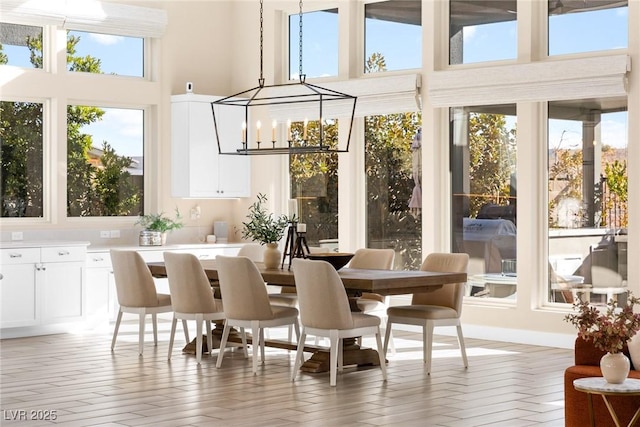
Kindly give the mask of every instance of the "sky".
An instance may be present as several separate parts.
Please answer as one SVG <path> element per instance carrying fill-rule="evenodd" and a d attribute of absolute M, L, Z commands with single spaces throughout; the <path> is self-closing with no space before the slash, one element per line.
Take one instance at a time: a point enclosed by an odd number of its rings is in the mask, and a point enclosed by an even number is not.
<path fill-rule="evenodd" d="M 627 8 L 617 8 L 608 10 L 559 15 L 551 17 L 549 24 L 549 53 L 553 55 L 627 47 Z M 384 56 L 389 71 L 421 68 L 421 30 L 419 26 L 367 19 L 365 23 L 365 58 L 377 51 Z M 304 14 L 303 29 L 303 72 L 310 78 L 324 76 L 334 76 L 338 74 L 338 17 L 336 13 L 312 12 Z M 103 73 L 142 77 L 143 73 L 143 39 L 87 33 L 71 32 L 80 38 L 76 53 L 81 56 L 90 55 L 100 58 Z M 475 63 L 516 58 L 516 20 L 502 23 L 465 27 L 463 34 L 463 63 Z M 106 108 L 102 121 L 85 127 L 83 131 L 94 135 L 94 144 L 100 148 L 103 140 L 108 141 L 120 155 L 141 156 L 143 144 L 142 125 L 143 116 L 139 110 Z M 549 127 L 549 147 L 556 147 L 559 143 L 565 148 L 580 145 L 581 122 L 551 120 Z M 615 113 L 603 118 L 602 127 L 603 143 L 618 147 L 626 146 L 627 136 L 626 113 Z M 299 17 L 295 13 L 291 18 L 291 78 L 297 78 L 299 67 Z M 29 67 L 28 49 L 4 45 L 4 50 L 10 58 L 10 64 Z"/>

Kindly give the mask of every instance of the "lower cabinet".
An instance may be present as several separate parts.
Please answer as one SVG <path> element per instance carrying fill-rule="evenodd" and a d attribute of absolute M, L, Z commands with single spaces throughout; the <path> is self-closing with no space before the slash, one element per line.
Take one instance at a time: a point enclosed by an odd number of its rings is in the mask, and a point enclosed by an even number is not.
<path fill-rule="evenodd" d="M 0 249 L 0 255 L 2 259 L 0 289 L 0 326 L 3 330 L 3 337 L 6 328 L 33 327 L 32 332 L 37 332 L 53 327 L 57 324 L 78 322 L 84 320 L 85 308 L 84 304 L 85 292 L 84 288 L 85 282 L 84 273 L 86 246 L 55 247 Z"/>

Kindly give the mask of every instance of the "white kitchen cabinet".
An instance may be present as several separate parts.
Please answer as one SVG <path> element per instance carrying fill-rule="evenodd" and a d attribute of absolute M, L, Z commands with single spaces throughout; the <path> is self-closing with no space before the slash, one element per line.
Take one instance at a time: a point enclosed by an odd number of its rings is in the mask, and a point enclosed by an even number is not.
<path fill-rule="evenodd" d="M 102 321 L 115 320 L 117 313 L 117 298 L 115 286 L 115 281 L 111 264 L 109 252 L 93 252 L 87 254 L 86 267 L 86 301 L 86 312 L 88 317 L 88 321 L 92 323 L 98 323 Z"/>
<path fill-rule="evenodd" d="M 33 331 L 48 329 L 57 324 L 77 322 L 84 319 L 85 278 L 84 274 L 86 246 L 54 246 L 9 248 L 0 250 L 2 261 L 1 301 L 0 328 L 34 327 Z"/>
<path fill-rule="evenodd" d="M 215 132 L 211 102 L 221 97 L 191 94 L 172 96 L 172 196 L 177 197 L 200 198 L 234 198 L 250 196 L 250 160 L 248 156 L 220 155 Z M 221 139 L 237 137 L 239 148 L 241 137 L 241 127 L 235 128 L 235 135 L 230 134 L 233 130 L 228 126 L 223 125 L 218 129 Z M 237 123 L 242 123 L 242 109 L 238 108 L 233 113 L 239 115 Z"/>
<path fill-rule="evenodd" d="M 36 275 L 40 259 L 40 250 L 36 248 L 1 249 L 1 269 L 2 279 L 0 283 L 0 328 L 19 327 L 38 325 L 40 319 L 39 313 L 40 301 L 37 297 L 37 284 Z"/>

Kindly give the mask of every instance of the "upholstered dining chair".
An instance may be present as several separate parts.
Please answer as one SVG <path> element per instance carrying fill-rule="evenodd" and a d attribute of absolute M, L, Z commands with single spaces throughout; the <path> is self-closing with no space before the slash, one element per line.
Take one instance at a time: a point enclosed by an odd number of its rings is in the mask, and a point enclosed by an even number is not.
<path fill-rule="evenodd" d="M 171 296 L 166 294 L 157 294 L 154 280 L 143 258 L 138 252 L 131 250 L 120 250 L 112 249 L 110 253 L 119 307 L 110 350 L 114 350 L 122 318 L 124 313 L 138 314 L 139 318 L 139 355 L 143 354 L 146 315 L 150 314 L 152 318 L 154 345 L 157 345 L 157 313 L 173 312 Z M 185 323 L 183 323 L 185 338 L 189 342 L 188 332 Z"/>
<path fill-rule="evenodd" d="M 422 326 L 423 332 L 423 359 L 426 366 L 427 375 L 431 373 L 433 333 L 435 326 L 456 326 L 459 346 L 465 368 L 468 367 L 468 362 L 460 320 L 465 283 L 444 284 L 441 288 L 427 292 L 413 294 L 411 306 L 392 306 L 387 309 L 388 316 L 384 347 L 385 355 L 388 347 L 392 324 L 397 323 Z M 425 259 L 420 269 L 424 271 L 447 272 L 467 272 L 469 257 L 467 253 L 431 253 Z"/>
<path fill-rule="evenodd" d="M 366 269 L 375 269 L 388 270 L 392 269 L 395 256 L 395 251 L 390 249 L 361 248 L 355 251 L 354 255 L 349 264 L 349 268 Z M 356 300 L 357 307 L 364 313 L 376 315 L 381 318 L 381 326 L 386 329 L 386 310 L 389 305 L 389 297 L 374 293 L 363 293 L 361 297 Z M 390 337 L 391 343 L 391 352 L 395 352 L 392 336 Z"/>
<path fill-rule="evenodd" d="M 258 347 L 260 348 L 261 360 L 264 364 L 264 328 L 293 325 L 295 329 L 297 339 L 300 335 L 298 321 L 298 312 L 296 308 L 283 306 L 270 303 L 266 286 L 256 265 L 247 257 L 216 256 L 216 261 L 220 288 L 225 310 L 226 319 L 218 357 L 216 367 L 220 369 L 231 326 L 239 327 L 244 335 L 244 328 L 252 328 L 252 342 L 253 374 L 257 374 L 257 364 Z"/>
<path fill-rule="evenodd" d="M 186 320 L 196 320 L 196 356 L 197 364 L 201 364 L 202 352 L 203 323 L 205 323 L 207 337 L 208 351 L 210 355 L 213 347 L 211 321 L 221 320 L 225 318 L 221 301 L 215 300 L 210 283 L 199 260 L 195 255 L 188 253 L 163 252 L 174 313 L 171 330 L 168 354 L 168 361 L 171 358 L 177 320 L 181 319 L 186 326 Z"/>
<path fill-rule="evenodd" d="M 346 292 L 343 283 L 334 267 L 326 261 L 302 259 L 294 259 L 292 263 L 299 301 L 300 319 L 303 327 L 301 337 L 299 338 L 294 367 L 291 378 L 293 382 L 302 362 L 304 346 L 307 335 L 311 335 L 330 338 L 330 386 L 336 386 L 337 369 L 342 371 L 343 365 L 342 343 L 344 338 L 355 338 L 365 335 L 375 335 L 383 379 L 386 381 L 386 368 L 379 326 L 381 321 L 378 317 L 361 313 L 352 313 Z"/>

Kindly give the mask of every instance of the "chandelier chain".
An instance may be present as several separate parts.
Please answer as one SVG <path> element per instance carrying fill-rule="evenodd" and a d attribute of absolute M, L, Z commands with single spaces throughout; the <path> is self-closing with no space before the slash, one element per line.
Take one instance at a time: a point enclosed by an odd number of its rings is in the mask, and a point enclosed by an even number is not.
<path fill-rule="evenodd" d="M 300 0 L 299 5 L 299 78 L 301 82 L 304 81 L 306 76 L 303 73 L 303 2 L 304 1 Z"/>
<path fill-rule="evenodd" d="M 260 71 L 259 86 L 262 87 L 264 86 L 263 65 L 263 44 L 264 40 L 263 35 L 263 0 L 260 0 Z"/>

